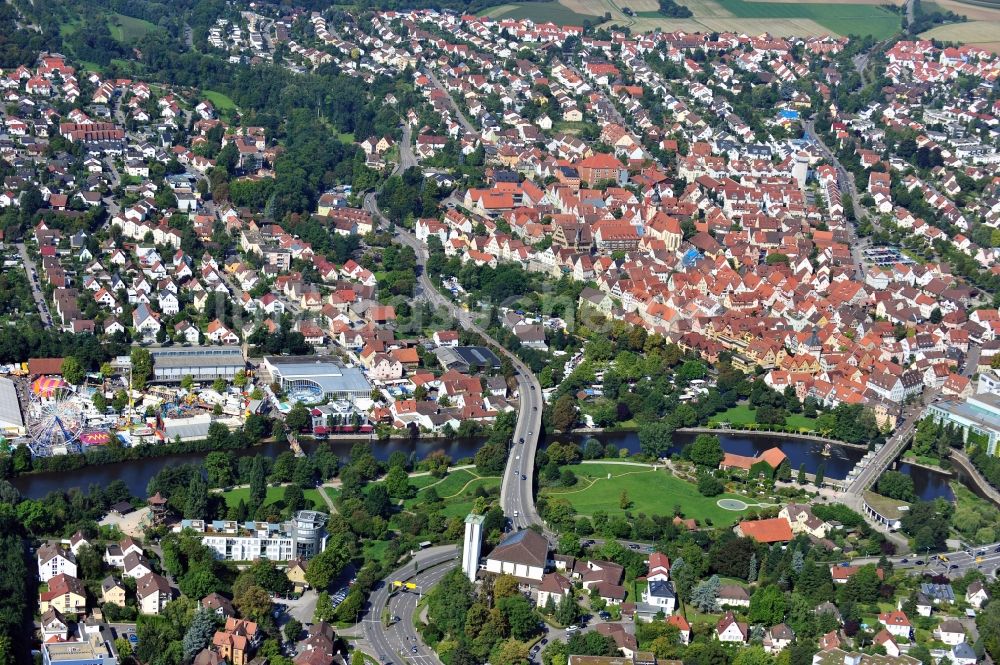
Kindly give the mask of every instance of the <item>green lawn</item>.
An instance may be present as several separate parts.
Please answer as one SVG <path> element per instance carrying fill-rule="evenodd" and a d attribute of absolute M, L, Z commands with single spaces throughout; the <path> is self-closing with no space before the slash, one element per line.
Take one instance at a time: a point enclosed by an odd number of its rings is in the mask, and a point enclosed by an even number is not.
<path fill-rule="evenodd" d="M 536 22 L 550 22 L 560 25 L 582 26 L 585 20 L 594 26 L 603 22 L 603 17 L 578 13 L 557 2 L 519 2 L 505 8 L 497 8 L 496 13 L 490 12 L 494 18 L 529 19 Z"/>
<path fill-rule="evenodd" d="M 238 488 L 222 493 L 225 499 L 228 507 L 234 507 L 238 505 L 241 499 L 244 501 L 249 501 L 249 488 Z M 311 501 L 314 507 L 319 509 L 325 511 L 327 507 L 317 489 L 306 489 L 303 493 L 304 497 L 307 502 Z M 283 500 L 285 488 L 268 486 L 264 504 L 267 505 Z"/>
<path fill-rule="evenodd" d="M 756 423 L 755 414 L 755 410 L 744 404 L 732 407 L 723 412 L 717 414 L 710 419 L 710 424 L 715 424 L 725 422 L 735 426 L 739 426 L 748 425 Z M 802 428 L 814 430 L 816 426 L 816 419 L 807 417 L 801 414 L 789 414 L 786 420 L 786 425 L 797 428 Z"/>
<path fill-rule="evenodd" d="M 232 110 L 236 108 L 236 105 L 230 97 L 220 92 L 206 89 L 202 91 L 203 96 L 210 101 L 220 111 Z"/>
<path fill-rule="evenodd" d="M 810 19 L 836 33 L 842 35 L 872 35 L 879 39 L 887 38 L 900 31 L 901 17 L 879 6 L 862 4 L 760 2 L 743 0 L 716 0 L 717 4 L 738 18 L 790 19 Z"/>
<path fill-rule="evenodd" d="M 429 477 L 422 477 L 411 478 L 410 483 L 419 488 L 416 497 L 404 501 L 404 509 L 410 510 L 421 501 L 421 496 L 426 488 L 432 485 L 440 498 L 444 500 L 445 506 L 441 513 L 446 517 L 462 517 L 471 511 L 477 489 L 482 488 L 489 491 L 499 488 L 500 484 L 500 477 L 480 477 L 472 471 L 463 469 L 451 473 L 437 484 L 437 480 Z"/>
<path fill-rule="evenodd" d="M 632 505 L 629 512 L 636 513 L 667 515 L 672 514 L 675 505 L 679 505 L 685 518 L 695 518 L 701 525 L 709 518 L 715 526 L 728 525 L 736 522 L 741 513 L 720 508 L 717 504 L 718 499 L 727 498 L 742 499 L 738 495 L 724 494 L 714 497 L 705 497 L 699 494 L 695 486 L 672 475 L 669 471 L 623 465 L 595 463 L 568 467 L 580 478 L 577 486 L 565 489 L 544 489 L 546 496 L 566 498 L 580 515 L 592 515 L 599 510 L 611 514 L 619 514 L 624 512 L 620 507 L 621 492 L 625 490 Z"/>
<path fill-rule="evenodd" d="M 109 28 L 112 36 L 115 40 L 125 43 L 132 43 L 143 37 L 150 32 L 160 30 L 156 25 L 148 21 L 116 13 L 111 16 L 108 21 Z"/>

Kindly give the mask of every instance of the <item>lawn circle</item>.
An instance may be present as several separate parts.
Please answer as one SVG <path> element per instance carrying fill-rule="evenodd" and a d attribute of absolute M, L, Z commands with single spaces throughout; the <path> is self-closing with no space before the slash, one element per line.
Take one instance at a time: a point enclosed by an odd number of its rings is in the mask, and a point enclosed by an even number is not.
<path fill-rule="evenodd" d="M 717 501 L 718 506 L 723 509 L 733 511 L 741 511 L 746 509 L 750 506 L 744 502 L 738 499 L 724 498 Z"/>

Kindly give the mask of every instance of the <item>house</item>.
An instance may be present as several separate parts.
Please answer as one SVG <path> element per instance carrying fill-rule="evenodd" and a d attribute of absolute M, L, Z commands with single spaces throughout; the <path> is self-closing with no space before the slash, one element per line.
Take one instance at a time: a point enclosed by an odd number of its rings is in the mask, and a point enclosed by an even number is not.
<path fill-rule="evenodd" d="M 90 546 L 90 542 L 89 540 L 82 531 L 76 531 L 70 539 L 70 550 L 74 556 L 78 554 L 80 549 L 85 546 Z"/>
<path fill-rule="evenodd" d="M 169 584 L 165 578 L 155 572 L 150 572 L 137 579 L 136 586 L 136 594 L 139 604 L 140 613 L 149 615 L 159 615 L 163 608 L 171 599 L 172 594 Z"/>
<path fill-rule="evenodd" d="M 936 631 L 937 638 L 946 645 L 954 646 L 965 642 L 965 629 L 959 621 L 953 619 L 949 619 L 941 622 Z"/>
<path fill-rule="evenodd" d="M 287 577 L 292 584 L 295 591 L 299 593 L 310 587 L 306 579 L 306 562 L 297 559 L 288 562 L 285 572 Z"/>
<path fill-rule="evenodd" d="M 231 601 L 220 594 L 214 592 L 201 599 L 201 606 L 211 611 L 220 617 L 227 618 L 235 616 L 236 613 Z"/>
<path fill-rule="evenodd" d="M 873 639 L 873 644 L 877 646 L 882 646 L 885 650 L 887 655 L 893 657 L 899 656 L 901 652 L 899 647 L 891 633 L 884 629 L 883 629 L 877 633 Z"/>
<path fill-rule="evenodd" d="M 152 567 L 149 561 L 143 554 L 139 554 L 135 552 L 130 552 L 124 556 L 122 568 L 125 576 L 135 579 L 143 577 L 152 571 Z"/>
<path fill-rule="evenodd" d="M 777 653 L 789 646 L 794 639 L 794 633 L 790 627 L 783 623 L 779 623 L 766 631 L 763 640 L 763 645 L 766 651 L 772 654 Z"/>
<path fill-rule="evenodd" d="M 898 610 L 880 613 L 878 617 L 879 623 L 883 624 L 892 635 L 909 639 L 912 632 L 912 625 L 905 612 Z"/>
<path fill-rule="evenodd" d="M 861 570 L 862 566 L 840 565 L 836 565 L 830 567 L 831 578 L 835 584 L 844 584 L 855 574 Z M 884 575 L 884 571 L 880 568 L 876 568 L 875 572 L 879 579 L 883 579 Z"/>
<path fill-rule="evenodd" d="M 749 629 L 748 624 L 736 621 L 732 611 L 727 611 L 723 617 L 718 622 L 716 626 L 716 638 L 721 642 L 746 643 L 749 637 Z"/>
<path fill-rule="evenodd" d="M 46 588 L 39 592 L 39 611 L 43 614 L 53 607 L 63 614 L 79 614 L 86 611 L 86 591 L 82 582 L 74 576 L 61 573 L 49 579 Z"/>
<path fill-rule="evenodd" d="M 660 580 L 653 580 L 648 582 L 646 590 L 642 592 L 642 602 L 662 610 L 667 615 L 672 614 L 676 606 L 676 596 L 671 582 Z"/>
<path fill-rule="evenodd" d="M 543 577 L 537 589 L 536 607 L 543 608 L 551 601 L 553 606 L 557 606 L 563 597 L 572 594 L 573 585 L 567 578 L 556 573 L 546 573 Z"/>
<path fill-rule="evenodd" d="M 522 583 L 534 586 L 542 580 L 548 559 L 548 542 L 544 537 L 534 531 L 526 529 L 509 534 L 503 539 L 486 558 L 486 570 L 491 573 L 512 575 L 518 578 Z"/>
<path fill-rule="evenodd" d="M 814 515 L 810 506 L 802 504 L 787 504 L 778 512 L 778 517 L 788 520 L 793 535 L 803 533 L 817 538 L 826 538 L 829 525 Z"/>
<path fill-rule="evenodd" d="M 761 543 L 768 544 L 779 542 L 788 542 L 794 537 L 789 520 L 780 517 L 776 518 L 740 522 L 735 529 L 736 534 L 741 537 L 751 538 Z"/>
<path fill-rule="evenodd" d="M 261 634 L 256 623 L 247 620 L 228 617 L 223 630 L 215 632 L 212 642 L 212 646 L 219 654 L 233 665 L 246 665 L 249 661 L 251 652 L 255 649 L 260 639 Z"/>
<path fill-rule="evenodd" d="M 669 576 L 670 562 L 668 557 L 664 554 L 659 552 L 655 552 L 649 555 L 647 564 L 648 568 L 648 572 L 646 576 L 646 581 L 669 581 Z"/>
<path fill-rule="evenodd" d="M 750 597 L 747 591 L 742 586 L 736 585 L 720 585 L 717 595 L 717 600 L 721 606 L 738 607 L 750 607 Z"/>
<path fill-rule="evenodd" d="M 75 578 L 77 574 L 77 566 L 76 559 L 71 550 L 64 550 L 59 544 L 49 543 L 40 546 L 36 554 L 39 581 L 46 582 L 58 575 L 65 574 Z"/>
<path fill-rule="evenodd" d="M 682 644 L 686 645 L 690 642 L 691 630 L 690 626 L 685 618 L 679 614 L 669 615 L 666 621 L 670 625 L 677 627 L 679 634 L 679 638 Z"/>
<path fill-rule="evenodd" d="M 984 604 L 988 601 L 990 597 L 981 580 L 974 580 L 968 587 L 965 596 L 966 603 L 977 609 L 981 609 Z"/>
<path fill-rule="evenodd" d="M 51 639 L 55 641 L 66 641 L 69 633 L 69 629 L 68 624 L 63 614 L 58 610 L 51 606 L 40 618 L 40 626 L 43 642 L 49 641 Z"/>
<path fill-rule="evenodd" d="M 955 665 L 975 665 L 979 660 L 973 648 L 967 642 L 963 642 L 954 646 L 948 656 L 951 662 Z"/>
<path fill-rule="evenodd" d="M 457 347 L 459 344 L 459 334 L 455 331 L 436 331 L 433 335 L 433 340 L 436 346 L 441 347 Z"/>
<path fill-rule="evenodd" d="M 107 603 L 113 603 L 121 607 L 125 607 L 126 601 L 126 591 L 125 586 L 111 575 L 109 575 L 101 582 L 102 596 L 102 604 Z"/>

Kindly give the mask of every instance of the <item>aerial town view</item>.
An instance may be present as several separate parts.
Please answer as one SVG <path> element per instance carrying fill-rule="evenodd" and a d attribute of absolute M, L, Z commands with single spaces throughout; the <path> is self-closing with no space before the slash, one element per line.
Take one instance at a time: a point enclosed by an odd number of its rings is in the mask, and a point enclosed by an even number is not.
<path fill-rule="evenodd" d="M 0 4 L 0 615 L 0 665 L 994 665 L 1000 651 L 1000 0 L 3 0 Z"/>

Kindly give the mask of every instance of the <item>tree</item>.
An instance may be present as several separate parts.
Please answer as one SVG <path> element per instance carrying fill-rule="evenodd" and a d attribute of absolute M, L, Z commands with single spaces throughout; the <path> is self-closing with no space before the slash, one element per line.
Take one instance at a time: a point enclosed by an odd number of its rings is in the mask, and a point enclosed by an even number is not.
<path fill-rule="evenodd" d="M 232 457 L 230 453 L 218 451 L 213 451 L 206 456 L 204 462 L 209 486 L 217 488 L 226 487 L 233 483 L 233 472 Z"/>
<path fill-rule="evenodd" d="M 692 588 L 690 603 L 700 611 L 705 613 L 709 613 L 718 611 L 718 603 L 717 599 L 720 585 L 720 581 L 718 575 L 713 575 L 709 579 L 701 581 Z"/>
<path fill-rule="evenodd" d="M 63 361 L 60 368 L 63 378 L 69 383 L 73 385 L 79 385 L 84 381 L 85 375 L 85 371 L 78 359 L 72 356 L 67 356 Z"/>
<path fill-rule="evenodd" d="M 473 603 L 473 587 L 461 569 L 457 568 L 446 573 L 440 583 L 428 594 L 427 609 L 429 619 L 446 633 L 457 636 L 462 633 L 465 627 L 466 615 Z"/>
<path fill-rule="evenodd" d="M 882 474 L 878 482 L 877 489 L 878 493 L 893 499 L 910 502 L 914 501 L 916 497 L 913 479 L 909 476 L 898 471 L 888 470 Z"/>
<path fill-rule="evenodd" d="M 285 418 L 285 424 L 290 432 L 300 432 L 310 425 L 311 419 L 308 409 L 301 402 L 297 402 L 289 411 Z"/>
<path fill-rule="evenodd" d="M 564 432 L 570 431 L 574 426 L 577 420 L 577 410 L 575 399 L 568 393 L 560 396 L 556 401 L 553 406 L 551 418 L 552 425 L 556 430 Z"/>
<path fill-rule="evenodd" d="M 538 632 L 538 620 L 533 607 L 521 594 L 497 599 L 497 606 L 505 617 L 510 627 L 511 635 L 518 640 L 527 640 Z"/>
<path fill-rule="evenodd" d="M 699 493 L 704 496 L 711 497 L 721 494 L 725 489 L 724 483 L 709 473 L 703 473 L 699 475 L 697 487 Z"/>
<path fill-rule="evenodd" d="M 387 473 L 384 483 L 389 495 L 394 498 L 401 499 L 409 497 L 413 489 L 409 482 L 409 478 L 405 468 L 398 466 L 392 466 Z"/>
<path fill-rule="evenodd" d="M 732 662 L 732 665 L 770 665 L 772 662 L 772 657 L 764 650 L 763 646 L 757 645 L 750 645 L 752 646 L 740 648 Z"/>
<path fill-rule="evenodd" d="M 572 594 L 568 594 L 561 598 L 556 609 L 555 618 L 557 622 L 564 626 L 573 625 L 580 615 L 580 608 Z"/>
<path fill-rule="evenodd" d="M 767 585 L 756 590 L 751 597 L 749 612 L 749 618 L 752 623 L 759 623 L 769 626 L 775 625 L 784 621 L 787 604 L 785 594 L 775 585 Z"/>
<path fill-rule="evenodd" d="M 664 457 L 673 445 L 673 439 L 674 427 L 665 421 L 645 423 L 640 425 L 638 433 L 640 448 L 644 454 L 656 457 Z"/>
<path fill-rule="evenodd" d="M 335 611 L 329 593 L 324 590 L 319 592 L 316 605 L 314 612 L 314 622 L 330 621 L 334 619 Z"/>
<path fill-rule="evenodd" d="M 216 630 L 215 614 L 207 608 L 200 607 L 195 613 L 191 623 L 183 637 L 183 652 L 185 662 L 191 662 L 197 654 L 209 644 Z"/>
<path fill-rule="evenodd" d="M 152 375 L 153 365 L 152 356 L 148 350 L 140 347 L 132 348 L 130 360 L 132 371 L 131 383 L 134 390 L 143 390 L 147 382 Z"/>
<path fill-rule="evenodd" d="M 521 642 L 516 639 L 508 639 L 497 645 L 491 653 L 490 662 L 499 665 L 521 665 L 529 660 L 527 644 Z"/>
<path fill-rule="evenodd" d="M 978 630 L 983 639 L 983 647 L 990 655 L 994 661 L 1000 660 L 1000 602 L 994 601 L 987 605 L 979 615 L 976 620 Z"/>
<path fill-rule="evenodd" d="M 187 519 L 205 519 L 208 505 L 208 487 L 199 468 L 195 472 L 191 474 L 184 511 L 184 517 Z"/>
<path fill-rule="evenodd" d="M 180 385 L 181 388 L 187 391 L 191 391 L 194 385 L 194 380 L 192 375 L 184 375 L 181 380 Z"/>
<path fill-rule="evenodd" d="M 234 385 L 242 390 L 248 383 L 248 379 L 245 370 L 238 370 L 234 376 L 233 381 Z"/>
<path fill-rule="evenodd" d="M 825 463 L 821 462 L 818 466 L 816 472 L 814 482 L 817 487 L 823 487 L 825 468 Z"/>
<path fill-rule="evenodd" d="M 718 467 L 724 456 L 720 440 L 717 436 L 702 434 L 697 436 L 695 440 L 689 447 L 689 456 L 692 462 L 698 465 L 714 469 Z"/>
<path fill-rule="evenodd" d="M 797 475 L 797 483 L 800 485 L 805 485 L 807 482 L 805 467 L 805 465 L 803 462 L 799 467 Z"/>
<path fill-rule="evenodd" d="M 238 593 L 234 590 L 234 597 L 233 602 L 243 617 L 259 623 L 268 621 L 270 617 L 271 603 L 270 597 L 267 591 L 258 585 L 249 585 Z"/>
<path fill-rule="evenodd" d="M 310 560 L 305 576 L 310 586 L 318 590 L 326 590 L 329 585 L 341 572 L 350 560 L 352 548 L 347 534 L 341 533 L 331 534 L 325 549 Z"/>

